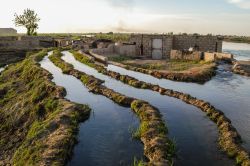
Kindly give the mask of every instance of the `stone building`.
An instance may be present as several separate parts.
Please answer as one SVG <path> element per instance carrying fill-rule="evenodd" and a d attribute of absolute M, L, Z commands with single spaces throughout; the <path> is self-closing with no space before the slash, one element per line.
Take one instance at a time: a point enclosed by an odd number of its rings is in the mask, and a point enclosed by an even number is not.
<path fill-rule="evenodd" d="M 132 34 L 130 40 L 130 42 L 135 44 L 136 46 L 136 53 L 137 55 L 149 58 L 156 59 L 165 59 L 170 57 L 170 54 L 171 50 L 188 50 L 191 48 L 194 50 L 204 52 L 222 52 L 222 38 L 221 38 L 217 36 L 212 36 L 206 35 L 208 36 L 194 35 L 161 35 L 141 34 Z"/>
<path fill-rule="evenodd" d="M 13 36 L 17 35 L 17 30 L 16 30 L 12 28 L 0 28 L 0 36 Z"/>

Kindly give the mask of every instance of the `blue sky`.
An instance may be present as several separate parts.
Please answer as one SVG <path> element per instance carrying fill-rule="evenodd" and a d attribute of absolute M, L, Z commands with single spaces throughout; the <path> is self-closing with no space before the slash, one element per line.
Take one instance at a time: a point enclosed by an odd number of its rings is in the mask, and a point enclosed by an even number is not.
<path fill-rule="evenodd" d="M 41 19 L 39 32 L 107 32 L 111 31 L 120 32 L 134 32 L 157 33 L 163 33 L 172 32 L 177 33 L 181 32 L 192 33 L 200 33 L 205 34 L 209 33 L 218 34 L 223 34 L 250 35 L 250 0 L 35 0 L 7 0 L 9 1 L 2 2 L 0 8 L 0 27 L 14 27 L 13 21 L 13 16 L 15 12 L 20 13 L 26 8 L 34 9 L 39 15 Z M 17 28 L 19 32 L 25 32 L 25 29 L 21 28 Z"/>

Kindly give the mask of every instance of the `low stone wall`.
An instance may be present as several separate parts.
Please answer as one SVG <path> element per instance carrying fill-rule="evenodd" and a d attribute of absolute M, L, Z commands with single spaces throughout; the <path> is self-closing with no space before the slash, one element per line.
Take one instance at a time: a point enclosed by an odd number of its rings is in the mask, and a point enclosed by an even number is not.
<path fill-rule="evenodd" d="M 205 52 L 204 55 L 204 60 L 208 62 L 210 62 L 215 61 L 216 57 L 216 54 L 214 53 Z"/>
<path fill-rule="evenodd" d="M 177 50 L 171 50 L 170 57 L 171 60 L 191 60 L 200 61 L 202 58 L 202 52 L 196 51 L 192 52 L 186 51 L 188 52 Z"/>
<path fill-rule="evenodd" d="M 223 60 L 232 61 L 233 59 L 233 55 L 228 53 L 222 53 L 214 52 L 212 53 L 208 52 L 204 52 L 204 60 L 206 61 L 210 61 Z"/>
<path fill-rule="evenodd" d="M 208 61 L 225 60 L 233 60 L 233 55 L 228 53 L 210 52 L 204 52 L 204 53 L 199 51 L 189 52 L 189 51 L 171 50 L 170 59 L 179 60 L 193 60 L 197 61 L 204 60 L 208 62 Z"/>

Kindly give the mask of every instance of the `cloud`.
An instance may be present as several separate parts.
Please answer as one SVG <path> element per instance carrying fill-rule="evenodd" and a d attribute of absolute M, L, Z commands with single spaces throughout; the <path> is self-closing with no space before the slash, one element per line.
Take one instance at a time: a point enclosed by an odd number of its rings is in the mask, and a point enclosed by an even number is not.
<path fill-rule="evenodd" d="M 234 4 L 241 8 L 246 9 L 250 9 L 250 0 L 227 0 L 229 3 Z"/>
<path fill-rule="evenodd" d="M 107 0 L 107 1 L 112 7 L 125 8 L 133 8 L 134 6 L 135 1 L 133 0 Z"/>

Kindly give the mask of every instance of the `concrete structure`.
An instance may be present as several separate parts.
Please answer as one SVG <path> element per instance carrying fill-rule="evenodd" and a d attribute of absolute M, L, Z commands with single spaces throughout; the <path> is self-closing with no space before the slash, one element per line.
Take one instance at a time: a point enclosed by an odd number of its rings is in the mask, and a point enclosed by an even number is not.
<path fill-rule="evenodd" d="M 16 36 L 17 34 L 17 30 L 16 30 L 12 28 L 0 28 L 0 36 Z"/>
<path fill-rule="evenodd" d="M 197 51 L 206 52 L 222 52 L 222 38 L 215 36 L 211 36 L 189 35 L 161 35 L 141 34 L 132 34 L 130 40 L 130 42 L 135 44 L 136 46 L 136 53 L 137 55 L 142 56 L 149 58 L 156 59 L 163 59 L 170 58 L 170 54 L 172 49 L 177 50 L 187 50 L 190 48 L 192 48 Z"/>

